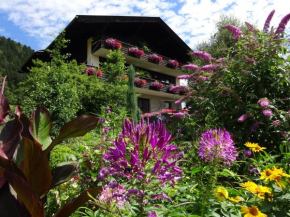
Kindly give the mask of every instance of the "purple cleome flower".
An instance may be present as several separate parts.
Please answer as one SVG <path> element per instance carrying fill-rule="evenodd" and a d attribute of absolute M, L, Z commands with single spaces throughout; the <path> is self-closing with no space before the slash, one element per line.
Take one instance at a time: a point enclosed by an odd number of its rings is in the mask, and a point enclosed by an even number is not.
<path fill-rule="evenodd" d="M 173 185 L 174 185 L 176 177 L 180 177 L 182 173 L 178 166 L 176 166 L 178 157 L 182 156 L 183 152 L 176 153 L 179 149 L 173 144 L 169 144 L 171 140 L 171 135 L 165 128 L 161 121 L 159 120 L 155 123 L 149 123 L 149 119 L 147 119 L 147 123 L 144 123 L 143 118 L 140 123 L 136 126 L 133 121 L 131 122 L 127 120 L 123 126 L 123 130 L 118 139 L 114 140 L 114 148 L 110 148 L 108 153 L 105 152 L 104 159 L 108 161 L 109 165 L 106 169 L 102 169 L 99 177 L 104 179 L 104 174 L 122 176 L 120 177 L 125 177 L 129 180 L 134 178 L 140 180 L 146 179 L 147 173 L 151 173 L 151 177 L 154 177 L 164 183 L 168 182 Z M 133 144 L 133 149 L 127 150 L 128 143 Z M 148 170 L 148 169 L 152 164 L 154 165 L 152 169 Z"/>
<path fill-rule="evenodd" d="M 238 120 L 238 122 L 244 122 L 247 118 L 247 114 L 243 114 Z"/>
<path fill-rule="evenodd" d="M 228 166 L 230 166 L 236 159 L 238 155 L 232 139 L 230 134 L 224 129 L 208 129 L 201 137 L 200 144 L 198 152 L 198 154 L 201 158 L 203 160 L 206 162 L 212 162 L 216 161 L 222 163 L 223 163 Z"/>
<path fill-rule="evenodd" d="M 275 10 L 273 10 L 268 16 L 266 20 L 264 25 L 263 32 L 268 32 L 269 26 L 270 28 L 270 23 L 275 12 Z"/>
<path fill-rule="evenodd" d="M 225 25 L 221 27 L 224 28 L 225 28 L 231 31 L 235 38 L 235 40 L 238 40 L 241 34 L 243 34 L 243 32 L 237 27 L 233 25 Z"/>
<path fill-rule="evenodd" d="M 208 61 L 210 61 L 212 59 L 211 55 L 205 52 L 201 51 L 197 51 L 190 54 L 192 54 L 192 55 L 200 57 L 205 60 Z"/>

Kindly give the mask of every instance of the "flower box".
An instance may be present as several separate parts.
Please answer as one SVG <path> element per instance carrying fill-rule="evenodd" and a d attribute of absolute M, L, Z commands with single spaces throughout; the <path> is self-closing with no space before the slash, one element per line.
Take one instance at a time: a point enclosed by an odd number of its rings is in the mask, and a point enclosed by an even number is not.
<path fill-rule="evenodd" d="M 159 82 L 155 81 L 156 82 L 152 82 L 149 86 L 149 88 L 153 90 L 160 91 L 160 90 L 163 86 L 163 84 Z"/>
<path fill-rule="evenodd" d="M 97 68 L 88 66 L 85 70 L 84 68 L 83 74 L 88 74 L 86 75 L 91 76 L 96 75 L 98 77 L 102 77 L 103 74 L 101 70 Z"/>
<path fill-rule="evenodd" d="M 179 65 L 179 63 L 175 60 L 169 60 L 167 64 L 167 66 L 174 69 L 178 67 Z"/>
<path fill-rule="evenodd" d="M 162 61 L 163 58 L 162 57 L 157 55 L 158 54 L 152 54 L 148 56 L 148 61 L 153 63 L 158 64 Z"/>
<path fill-rule="evenodd" d="M 112 49 L 121 49 L 122 45 L 120 41 L 117 40 L 112 38 L 109 38 L 105 40 L 106 45 Z"/>
<path fill-rule="evenodd" d="M 136 87 L 144 87 L 146 84 L 146 80 L 137 78 L 136 77 L 134 83 Z"/>
<path fill-rule="evenodd" d="M 140 50 L 136 47 L 132 47 L 128 49 L 128 51 L 129 55 L 139 58 L 143 56 L 144 55 L 144 51 L 142 50 Z"/>

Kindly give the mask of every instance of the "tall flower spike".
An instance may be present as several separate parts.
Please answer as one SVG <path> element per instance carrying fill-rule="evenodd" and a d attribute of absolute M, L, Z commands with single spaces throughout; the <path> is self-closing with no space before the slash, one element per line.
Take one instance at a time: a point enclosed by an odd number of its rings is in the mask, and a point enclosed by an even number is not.
<path fill-rule="evenodd" d="M 278 27 L 276 31 L 276 34 L 280 34 L 283 33 L 289 20 L 290 20 L 290 13 L 288 14 L 284 17 L 282 19 L 280 22 Z"/>
<path fill-rule="evenodd" d="M 238 40 L 240 35 L 244 33 L 237 27 L 233 25 L 225 25 L 221 27 L 224 28 L 225 28 L 231 31 L 235 38 L 235 40 Z"/>
<path fill-rule="evenodd" d="M 264 25 L 263 32 L 268 32 L 269 26 L 270 28 L 270 23 L 275 12 L 275 10 L 273 10 L 268 16 L 266 20 Z"/>

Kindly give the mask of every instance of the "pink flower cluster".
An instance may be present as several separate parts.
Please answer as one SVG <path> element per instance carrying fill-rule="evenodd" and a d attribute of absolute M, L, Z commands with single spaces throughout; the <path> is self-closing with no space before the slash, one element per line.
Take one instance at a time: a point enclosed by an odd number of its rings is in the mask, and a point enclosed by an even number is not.
<path fill-rule="evenodd" d="M 88 66 L 83 72 L 83 74 L 87 74 L 87 75 L 91 76 L 96 74 L 98 78 L 99 77 L 102 77 L 103 74 L 101 70 L 99 69 Z"/>
<path fill-rule="evenodd" d="M 136 47 L 132 47 L 128 49 L 129 54 L 139 58 L 140 57 L 144 55 L 144 51 L 142 50 L 140 50 Z"/>
<path fill-rule="evenodd" d="M 123 185 L 120 185 L 114 182 L 111 182 L 111 183 L 103 188 L 103 190 L 99 198 L 99 201 L 102 203 L 108 204 L 110 207 L 110 205 L 112 202 L 118 204 L 118 206 L 123 206 L 125 201 L 124 200 L 126 190 Z"/>
<path fill-rule="evenodd" d="M 270 105 L 270 101 L 266 98 L 262 98 L 256 103 L 259 105 L 263 108 L 265 108 L 269 106 Z"/>
<path fill-rule="evenodd" d="M 176 68 L 180 65 L 179 64 L 176 60 L 169 60 L 168 62 L 168 66 L 172 68 Z"/>
<path fill-rule="evenodd" d="M 146 80 L 138 78 L 135 78 L 134 84 L 138 87 L 142 87 L 146 85 Z"/>
<path fill-rule="evenodd" d="M 152 89 L 156 90 L 160 90 L 163 86 L 163 84 L 159 82 L 155 81 L 155 82 L 150 83 L 149 87 Z"/>
<path fill-rule="evenodd" d="M 158 64 L 163 60 L 162 56 L 158 56 L 157 54 L 152 54 L 148 56 L 148 61 L 154 63 Z"/>
<path fill-rule="evenodd" d="M 117 40 L 112 38 L 109 38 L 105 40 L 106 45 L 113 49 L 120 49 L 122 46 L 121 42 Z"/>

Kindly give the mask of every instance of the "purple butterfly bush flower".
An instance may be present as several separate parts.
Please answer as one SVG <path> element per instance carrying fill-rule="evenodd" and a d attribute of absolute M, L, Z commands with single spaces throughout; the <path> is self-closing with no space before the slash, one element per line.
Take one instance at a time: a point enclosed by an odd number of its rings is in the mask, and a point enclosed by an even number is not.
<path fill-rule="evenodd" d="M 181 118 L 187 115 L 187 113 L 186 113 L 178 112 L 180 113 L 175 113 L 170 117 L 175 118 Z"/>
<path fill-rule="evenodd" d="M 208 61 L 210 61 L 212 59 L 211 55 L 203 51 L 196 51 L 190 54 L 192 54 L 192 55 L 200 57 L 205 60 Z"/>
<path fill-rule="evenodd" d="M 262 98 L 256 103 L 259 105 L 263 108 L 265 108 L 269 106 L 270 105 L 270 101 L 266 98 Z"/>
<path fill-rule="evenodd" d="M 235 38 L 235 40 L 238 40 L 241 34 L 243 34 L 243 32 L 237 27 L 233 25 L 225 25 L 221 27 L 227 29 L 233 34 Z"/>
<path fill-rule="evenodd" d="M 263 110 L 263 115 L 266 116 L 271 117 L 273 115 L 272 110 L 268 109 L 269 110 Z"/>
<path fill-rule="evenodd" d="M 280 121 L 278 120 L 274 120 L 272 123 L 273 126 L 277 127 L 281 125 Z"/>
<path fill-rule="evenodd" d="M 176 92 L 180 91 L 184 92 L 188 92 L 188 86 L 181 85 L 178 85 L 170 87 L 169 91 L 170 90 L 172 92 Z"/>
<path fill-rule="evenodd" d="M 214 65 L 206 65 L 202 67 L 201 70 L 209 72 L 213 72 L 213 70 L 218 66 Z"/>
<path fill-rule="evenodd" d="M 218 58 L 217 60 L 218 62 L 222 62 L 225 61 L 226 58 Z"/>
<path fill-rule="evenodd" d="M 269 26 L 270 28 L 270 23 L 275 12 L 275 10 L 271 11 L 271 12 L 268 16 L 266 20 L 264 25 L 263 32 L 268 32 Z"/>
<path fill-rule="evenodd" d="M 238 122 L 244 122 L 247 118 L 247 114 L 243 114 L 238 120 Z"/>
<path fill-rule="evenodd" d="M 190 75 L 182 75 L 177 77 L 179 79 L 188 79 L 192 76 Z"/>
<path fill-rule="evenodd" d="M 229 132 L 228 132 L 224 129 L 209 129 L 203 134 L 202 135 L 199 143 L 199 147 L 198 154 L 201 158 L 203 160 L 206 162 L 212 162 L 216 161 L 220 163 L 222 163 L 228 166 L 232 165 L 238 156 L 237 151 L 234 145 L 234 143 Z"/>
<path fill-rule="evenodd" d="M 109 175 L 123 177 L 127 178 L 128 180 L 137 179 L 144 182 L 150 182 L 152 178 L 159 180 L 164 184 L 169 183 L 174 186 L 176 176 L 177 177 L 181 177 L 182 172 L 177 165 L 177 161 L 178 157 L 182 156 L 183 152 L 178 152 L 178 148 L 173 144 L 169 144 L 172 138 L 170 133 L 165 128 L 161 120 L 150 124 L 148 118 L 146 123 L 141 119 L 140 123 L 136 126 L 132 120 L 132 122 L 125 120 L 122 132 L 119 136 L 119 138 L 114 141 L 114 147 L 109 149 L 108 153 L 105 153 L 103 158 L 109 163 L 105 170 L 104 168 L 101 170 L 100 177 L 104 177 L 103 174 L 106 173 Z M 129 144 L 131 144 L 133 148 L 128 149 Z M 150 173 L 150 180 L 148 180 L 148 173 Z M 153 168 L 149 170 L 152 164 Z"/>
<path fill-rule="evenodd" d="M 190 70 L 194 70 L 200 68 L 196 65 L 192 64 L 186 64 L 188 65 L 183 65 L 182 68 Z"/>
<path fill-rule="evenodd" d="M 278 34 L 282 34 L 285 30 L 286 26 L 290 19 L 290 13 L 288 14 L 284 17 L 282 19 L 280 22 L 278 27 L 275 33 Z"/>

